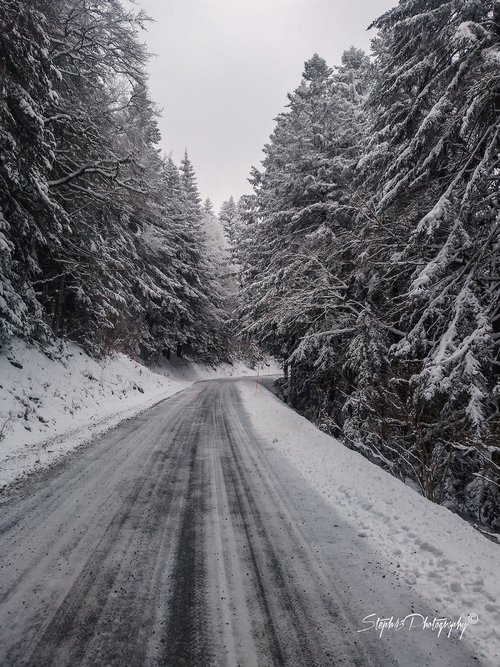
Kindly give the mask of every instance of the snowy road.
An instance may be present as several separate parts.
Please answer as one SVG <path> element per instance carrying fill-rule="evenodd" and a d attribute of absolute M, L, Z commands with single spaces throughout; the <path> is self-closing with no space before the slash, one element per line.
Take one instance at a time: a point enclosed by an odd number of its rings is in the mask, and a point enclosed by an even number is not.
<path fill-rule="evenodd" d="M 158 665 L 198 667 L 303 666 L 466 666 L 478 664 L 459 640 L 416 637 L 416 633 L 395 638 L 359 631 L 365 616 L 382 608 L 422 610 L 426 603 L 413 594 L 371 554 L 365 540 L 352 531 L 271 446 L 256 436 L 241 402 L 235 380 L 202 382 L 126 423 L 2 500 L 0 523 L 0 664 L 6 666 L 137 666 Z"/>

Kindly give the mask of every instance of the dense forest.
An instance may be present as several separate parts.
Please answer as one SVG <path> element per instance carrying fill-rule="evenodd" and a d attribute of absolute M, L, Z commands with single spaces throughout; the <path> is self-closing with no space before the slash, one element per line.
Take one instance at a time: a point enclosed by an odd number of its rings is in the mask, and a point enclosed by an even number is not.
<path fill-rule="evenodd" d="M 227 348 L 226 317 L 215 265 L 207 251 L 204 218 L 194 170 L 186 153 L 179 168 L 155 147 L 160 137 L 156 122 L 157 112 L 147 89 L 148 54 L 137 35 L 148 19 L 142 12 L 126 12 L 118 0 L 0 0 L 0 311 L 0 337 L 5 340 L 14 335 L 36 341 L 68 336 L 96 356 L 118 349 L 149 362 L 183 349 L 211 364 L 225 358 Z"/>
<path fill-rule="evenodd" d="M 404 480 L 411 480 L 426 497 L 500 530 L 500 239 L 500 2 L 496 0 L 403 0 L 371 25 L 378 30 L 370 56 L 352 46 L 332 68 L 317 53 L 306 64 L 298 88 L 291 93 L 265 149 L 262 167 L 251 172 L 254 194 L 224 202 L 219 217 L 232 250 L 232 263 L 223 258 L 207 230 L 215 218 L 209 199 L 203 206 L 187 152 L 179 166 L 159 151 L 158 113 L 147 89 L 148 54 L 138 35 L 149 19 L 141 12 L 126 12 L 118 0 L 0 0 L 0 343 L 17 336 L 33 342 L 70 338 L 96 357 L 117 350 L 153 363 L 163 355 L 186 353 L 212 364 L 262 347 L 284 362 L 281 389 L 287 401 L 319 426 Z"/>
<path fill-rule="evenodd" d="M 291 404 L 324 429 L 405 480 L 412 480 L 426 497 L 500 529 L 500 362 L 499 347 L 500 335 L 500 1 L 403 0 L 372 24 L 378 31 L 371 59 L 354 47 L 344 52 L 340 66 L 330 68 L 318 54 L 306 63 L 299 87 L 289 97 L 287 110 L 278 116 L 261 168 L 251 174 L 255 194 L 240 201 L 235 219 L 240 233 L 232 246 L 241 272 L 242 291 L 239 312 L 242 332 L 284 360 L 283 392 Z"/>

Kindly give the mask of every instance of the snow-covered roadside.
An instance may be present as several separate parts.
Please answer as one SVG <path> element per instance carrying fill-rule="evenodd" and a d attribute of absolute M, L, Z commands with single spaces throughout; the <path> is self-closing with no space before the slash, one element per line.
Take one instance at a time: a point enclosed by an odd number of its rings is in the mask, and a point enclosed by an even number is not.
<path fill-rule="evenodd" d="M 77 345 L 70 343 L 49 349 L 49 356 L 19 340 L 15 340 L 0 351 L 0 489 L 40 467 L 49 465 L 70 451 L 129 418 L 201 380 L 219 377 L 250 375 L 256 373 L 242 364 L 232 366 L 224 365 L 216 369 L 207 368 L 176 359 L 171 363 L 167 362 L 155 372 L 120 354 L 97 361 L 90 358 Z"/>
<path fill-rule="evenodd" d="M 248 382 L 240 382 L 238 386 L 254 427 L 258 433 L 276 448 L 324 498 L 359 535 L 367 539 L 371 548 L 381 554 L 410 586 L 440 609 L 441 617 L 453 622 L 461 619 L 466 625 L 461 639 L 470 645 L 485 665 L 497 667 L 500 663 L 500 546 L 489 541 L 468 524 L 445 508 L 429 502 L 409 487 L 319 430 L 282 403 L 271 393 Z M 379 610 L 382 618 L 390 618 L 395 611 L 389 609 Z M 422 641 L 425 641 L 425 631 L 438 633 L 437 625 L 434 630 L 422 630 Z"/>

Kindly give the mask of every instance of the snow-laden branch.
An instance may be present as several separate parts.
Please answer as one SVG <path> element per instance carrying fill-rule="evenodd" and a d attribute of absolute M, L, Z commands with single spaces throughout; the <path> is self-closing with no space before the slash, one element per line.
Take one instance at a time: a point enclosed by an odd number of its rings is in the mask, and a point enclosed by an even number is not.
<path fill-rule="evenodd" d="M 99 174 L 109 179 L 117 181 L 117 175 L 116 170 L 119 165 L 129 163 L 131 158 L 127 157 L 116 161 L 110 166 L 115 168 L 112 172 L 105 165 L 110 163 L 98 162 L 84 166 L 59 179 L 52 181 L 48 181 L 47 184 L 50 187 L 58 187 L 62 185 L 65 185 L 85 174 Z M 126 183 L 120 182 L 119 184 L 123 187 L 127 187 Z"/>
<path fill-rule="evenodd" d="M 60 114 L 56 114 L 48 118 L 45 118 L 44 121 L 45 123 L 56 122 L 54 121 L 64 120 L 71 121 L 73 120 L 71 116 L 67 114 L 62 113 Z"/>
<path fill-rule="evenodd" d="M 85 174 L 98 173 L 112 179 L 113 174 L 109 172 L 104 171 L 100 166 L 92 165 L 88 165 L 82 167 L 75 171 L 59 179 L 52 181 L 48 181 L 47 184 L 50 187 L 57 187 L 68 184 L 73 180 L 80 177 Z"/>

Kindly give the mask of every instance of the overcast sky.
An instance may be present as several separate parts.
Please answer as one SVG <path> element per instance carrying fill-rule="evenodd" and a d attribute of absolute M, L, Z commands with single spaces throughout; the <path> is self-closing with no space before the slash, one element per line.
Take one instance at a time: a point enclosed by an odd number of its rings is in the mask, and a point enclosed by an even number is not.
<path fill-rule="evenodd" d="M 397 0 L 135 0 L 135 7 L 144 9 L 154 21 L 143 35 L 143 39 L 157 56 L 150 61 L 150 88 L 152 98 L 163 111 L 159 123 L 162 136 L 161 148 L 167 153 L 173 152 L 174 161 L 179 164 L 186 147 L 195 170 L 202 199 L 210 197 L 217 213 L 222 202 L 232 195 L 236 198 L 253 190 L 247 180 L 252 166 L 260 168 L 262 149 L 274 127 L 274 119 L 284 108 L 287 102 L 286 94 L 298 88 L 305 62 L 316 52 L 331 66 L 339 64 L 343 51 L 353 45 L 369 52 L 372 33 L 365 30 L 373 20 L 397 4 Z"/>

